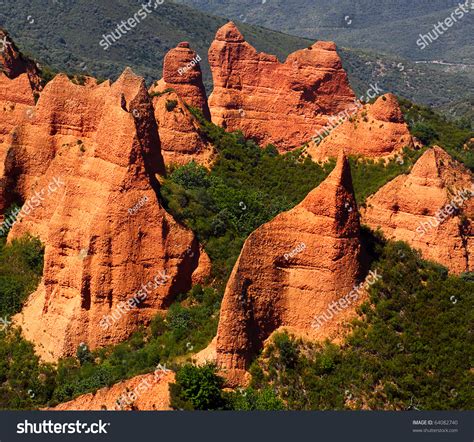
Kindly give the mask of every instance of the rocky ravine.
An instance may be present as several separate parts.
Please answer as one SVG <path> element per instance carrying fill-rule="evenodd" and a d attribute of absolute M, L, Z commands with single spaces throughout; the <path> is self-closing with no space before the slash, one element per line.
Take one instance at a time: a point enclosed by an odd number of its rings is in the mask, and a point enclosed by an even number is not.
<path fill-rule="evenodd" d="M 310 47 L 290 54 L 284 63 L 280 63 L 276 56 L 260 53 L 247 42 L 234 24 L 230 22 L 217 31 L 216 37 L 209 50 L 209 61 L 213 75 L 214 89 L 209 99 L 209 105 L 213 122 L 224 127 L 230 131 L 241 130 L 246 136 L 254 139 L 263 146 L 271 142 L 281 151 L 286 151 L 299 146 L 308 141 L 315 135 L 316 131 L 327 123 L 328 117 L 353 107 L 355 97 L 333 42 L 318 42 Z"/>
<path fill-rule="evenodd" d="M 59 75 L 45 87 L 34 111 L 34 117 L 18 127 L 10 151 L 6 173 L 13 177 L 7 190 L 18 195 L 24 204 L 21 219 L 13 226 L 8 239 L 19 237 L 26 233 L 38 236 L 46 246 L 43 280 L 14 321 L 22 327 L 25 337 L 34 343 L 39 354 L 47 361 L 74 354 L 79 344 L 84 343 L 93 348 L 123 341 L 141 324 L 146 323 L 160 310 L 167 308 L 177 294 L 188 290 L 193 284 L 193 275 L 204 276 L 208 270 L 207 261 L 191 231 L 181 226 L 161 207 L 157 197 L 158 183 L 156 176 L 163 171 L 158 134 L 151 100 L 142 79 L 127 69 L 114 85 L 107 82 L 98 85 L 92 80 L 81 86 L 74 84 L 64 75 Z M 207 263 L 204 267 L 198 267 L 201 258 Z"/>
<path fill-rule="evenodd" d="M 408 175 L 401 175 L 384 186 L 374 195 L 367 199 L 367 208 L 361 211 L 363 222 L 374 229 L 380 228 L 388 238 L 405 241 L 414 248 L 421 250 L 423 257 L 440 263 L 448 268 L 452 272 L 457 274 L 468 271 L 474 271 L 474 199 L 474 187 L 472 174 L 465 168 L 454 160 L 441 147 L 435 147 L 426 151 L 414 166 Z"/>
<path fill-rule="evenodd" d="M 231 384 L 237 384 L 243 381 L 248 364 L 261 348 L 270 334 L 281 327 L 285 327 L 297 333 L 307 332 L 311 337 L 321 339 L 336 336 L 340 331 L 340 325 L 354 310 L 354 304 L 321 327 L 314 327 L 315 318 L 328 310 L 329 304 L 347 295 L 353 288 L 361 272 L 360 255 L 360 233 L 359 216 L 353 192 L 349 162 L 341 155 L 334 171 L 296 207 L 278 216 L 252 233 L 246 241 L 226 287 L 220 315 L 217 337 L 217 361 Z"/>

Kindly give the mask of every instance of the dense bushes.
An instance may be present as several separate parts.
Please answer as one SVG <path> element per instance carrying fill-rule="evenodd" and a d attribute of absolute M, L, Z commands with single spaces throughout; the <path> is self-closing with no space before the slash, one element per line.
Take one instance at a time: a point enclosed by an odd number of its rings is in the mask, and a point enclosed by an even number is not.
<path fill-rule="evenodd" d="M 18 312 L 29 294 L 34 291 L 42 275 L 43 263 L 43 246 L 39 240 L 28 236 L 14 240 L 6 245 L 3 238 L 0 243 L 0 387 L 0 409 L 27 409 L 36 408 L 45 402 L 51 395 L 54 388 L 54 368 L 50 365 L 41 363 L 35 354 L 32 344 L 22 339 L 19 330 L 12 327 L 10 323 L 12 315 Z"/>
<path fill-rule="evenodd" d="M 269 145 L 263 150 L 250 140 L 246 140 L 240 133 L 229 133 L 207 121 L 195 109 L 191 109 L 202 124 L 202 132 L 216 147 L 218 158 L 210 172 L 193 162 L 171 171 L 161 190 L 164 204 L 176 219 L 184 223 L 195 232 L 213 261 L 213 271 L 221 282 L 225 283 L 245 240 L 251 232 L 283 211 L 289 210 L 304 199 L 306 195 L 323 181 L 334 167 L 334 160 L 322 167 L 310 160 L 299 150 L 280 156 L 273 145 Z M 363 203 L 368 195 L 399 174 L 408 170 L 421 152 L 407 151 L 403 165 L 394 160 L 388 164 L 357 158 L 351 159 L 354 186 L 359 203 Z"/>
<path fill-rule="evenodd" d="M 472 146 L 466 150 L 464 147 L 469 139 L 473 137 L 471 122 L 466 121 L 462 122 L 453 122 L 427 107 L 416 105 L 407 100 L 400 99 L 400 104 L 406 120 L 410 128 L 411 133 L 425 144 L 430 145 L 438 144 L 448 151 L 449 154 L 459 161 L 463 162 L 467 167 L 474 171 L 474 150 Z"/>
<path fill-rule="evenodd" d="M 179 301 L 172 305 L 165 316 L 159 315 L 155 317 L 148 328 L 138 331 L 123 343 L 91 352 L 85 345 L 79 347 L 75 358 L 61 359 L 56 366 L 40 363 L 31 344 L 22 339 L 18 329 L 10 328 L 0 333 L 0 408 L 7 409 L 38 408 L 67 401 L 81 394 L 90 392 L 136 375 L 153 371 L 159 363 L 165 364 L 172 369 L 177 358 L 204 348 L 216 334 L 221 294 L 213 289 L 196 286 L 188 293 L 179 297 Z"/>
<path fill-rule="evenodd" d="M 165 316 L 157 315 L 147 329 L 143 329 L 135 333 L 126 341 L 117 345 L 90 352 L 85 348 L 78 348 L 78 358 L 67 358 L 59 361 L 56 380 L 57 387 L 52 396 L 52 404 L 69 400 L 81 394 L 93 391 L 139 374 L 152 372 L 158 364 L 165 364 L 172 367 L 176 358 L 205 348 L 216 334 L 221 294 L 212 289 L 195 286 L 189 293 L 180 297 L 178 302 L 172 305 Z"/>
<path fill-rule="evenodd" d="M 42 244 L 38 239 L 27 236 L 20 239 L 14 239 L 10 244 L 5 245 L 3 241 L 0 245 L 0 316 L 9 316 L 19 311 L 23 302 L 26 298 L 36 287 L 42 275 L 43 263 L 43 254 L 44 250 Z"/>
<path fill-rule="evenodd" d="M 199 367 L 190 364 L 186 364 L 177 371 L 176 376 L 176 382 L 170 386 L 171 402 L 171 406 L 176 409 L 187 410 L 215 410 L 220 409 L 224 406 L 223 396 L 221 392 L 224 383 L 222 378 L 217 375 L 214 365 L 206 365 Z"/>
<path fill-rule="evenodd" d="M 186 364 L 177 370 L 175 382 L 170 385 L 171 406 L 175 409 L 180 410 L 239 410 L 243 411 L 260 410 L 281 410 L 285 409 L 285 405 L 271 388 L 264 388 L 260 391 L 250 388 L 245 390 L 241 388 L 234 392 L 230 391 L 223 391 L 224 380 L 217 373 L 216 366 L 209 364 L 202 366 L 195 366 L 190 364 Z"/>
<path fill-rule="evenodd" d="M 285 335 L 278 335 L 251 369 L 253 390 L 262 391 L 272 390 L 278 392 L 278 396 L 291 409 L 384 409 L 401 410 L 413 408 L 426 409 L 473 409 L 469 355 L 473 355 L 473 343 L 468 338 L 473 319 L 474 303 L 474 283 L 447 274 L 445 268 L 421 260 L 418 254 L 402 243 L 388 243 L 382 249 L 380 258 L 372 264 L 383 278 L 370 289 L 370 299 L 360 307 L 361 318 L 353 323 L 353 329 L 346 342 L 341 347 L 328 343 L 322 345 L 305 343 Z"/>
<path fill-rule="evenodd" d="M 2 331 L 0 326 L 0 409 L 33 409 L 38 408 L 47 402 L 51 396 L 55 387 L 55 371 L 53 366 L 41 363 L 35 353 L 32 344 L 21 338 L 19 330 L 10 328 Z"/>

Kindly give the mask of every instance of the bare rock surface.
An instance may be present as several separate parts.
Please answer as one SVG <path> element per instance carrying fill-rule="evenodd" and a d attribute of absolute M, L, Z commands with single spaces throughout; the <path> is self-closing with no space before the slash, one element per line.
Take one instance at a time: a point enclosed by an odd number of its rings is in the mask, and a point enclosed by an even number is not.
<path fill-rule="evenodd" d="M 449 154 L 439 147 L 435 147 L 426 151 L 415 164 L 408 175 L 401 175 L 388 183 L 367 200 L 367 208 L 361 211 L 363 222 L 374 229 L 380 228 L 388 238 L 405 241 L 414 248 L 420 250 L 424 258 L 435 261 L 445 266 L 452 272 L 457 274 L 474 270 L 473 246 L 474 242 L 473 222 L 474 218 L 474 187 L 472 174 L 464 167 L 451 158 Z"/>

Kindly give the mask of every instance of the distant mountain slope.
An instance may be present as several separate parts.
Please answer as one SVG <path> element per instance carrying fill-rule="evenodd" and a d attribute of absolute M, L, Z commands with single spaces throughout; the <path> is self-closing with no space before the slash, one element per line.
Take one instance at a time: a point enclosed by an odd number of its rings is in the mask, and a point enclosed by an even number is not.
<path fill-rule="evenodd" d="M 474 24 L 474 10 L 467 14 L 432 45 L 422 51 L 416 43 L 420 33 L 424 34 L 432 30 L 433 25 L 449 16 L 459 4 L 461 0 L 401 0 L 377 2 L 372 0 L 340 0 L 336 2 L 332 0 L 273 0 L 269 1 L 241 0 L 174 0 L 183 3 L 222 16 L 313 39 L 330 39 L 341 45 L 396 54 L 412 60 L 431 60 L 438 59 L 474 64 L 474 44 L 469 36 Z M 469 6 L 471 2 L 462 1 Z"/>
<path fill-rule="evenodd" d="M 116 79 L 127 65 L 150 81 L 161 78 L 163 58 L 167 51 L 181 41 L 188 41 L 201 57 L 206 86 L 210 91 L 212 84 L 207 58 L 207 52 L 217 29 L 225 23 L 226 19 L 212 16 L 185 6 L 169 2 L 160 5 L 136 26 L 124 35 L 106 51 L 100 45 L 103 35 L 113 32 L 120 21 L 130 19 L 140 10 L 142 2 L 127 0 L 108 0 L 92 3 L 86 0 L 19 0 L 0 10 L 0 25 L 8 30 L 21 49 L 43 64 L 59 70 L 75 73 L 89 73 L 97 77 Z M 466 90 L 469 78 L 456 74 L 440 72 L 439 68 L 422 64 L 416 65 L 399 58 L 345 49 L 340 51 L 352 85 L 359 94 L 363 94 L 371 83 L 378 81 L 385 91 L 392 91 L 416 102 L 436 107 L 441 106 L 449 113 L 451 104 L 456 102 L 456 109 L 464 113 L 467 107 L 461 104 L 468 98 Z M 275 54 L 283 61 L 290 52 L 309 45 L 314 41 L 284 34 L 248 24 L 238 23 L 239 28 L 249 42 L 259 50 Z M 222 4 L 212 12 L 225 15 Z M 333 4 L 328 11 L 335 9 Z"/>
<path fill-rule="evenodd" d="M 147 1 L 120 0 L 93 2 L 86 0 L 21 0 L 10 3 L 9 8 L 0 9 L 0 26 L 5 27 L 17 42 L 21 49 L 50 66 L 71 72 L 88 72 L 99 76 L 116 78 L 127 64 L 149 80 L 161 78 L 162 61 L 167 51 L 182 41 L 189 41 L 193 49 L 206 61 L 204 69 L 208 72 L 207 64 L 207 52 L 218 28 L 226 23 L 225 19 L 211 16 L 184 6 L 166 2 L 155 9 L 134 28 L 124 35 L 106 51 L 100 45 L 103 35 L 112 33 L 116 28 L 117 24 L 134 16 Z M 306 44 L 302 39 L 252 26 L 244 25 L 241 30 L 257 48 L 282 57 Z"/>

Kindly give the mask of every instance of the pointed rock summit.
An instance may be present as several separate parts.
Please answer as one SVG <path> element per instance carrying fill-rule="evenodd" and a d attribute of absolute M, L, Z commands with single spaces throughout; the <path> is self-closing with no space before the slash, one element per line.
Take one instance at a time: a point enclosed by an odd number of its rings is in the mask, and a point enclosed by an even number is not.
<path fill-rule="evenodd" d="M 18 49 L 13 41 L 5 30 L 0 29 L 0 69 L 9 79 L 14 79 L 25 73 L 33 89 L 37 90 L 41 90 L 41 81 L 39 73 L 39 70 L 34 62 L 23 56 L 23 55 Z"/>
<path fill-rule="evenodd" d="M 397 98 L 392 94 L 385 94 L 377 99 L 373 104 L 356 104 L 349 110 L 329 119 L 328 125 L 317 132 L 310 143 L 307 151 L 314 161 L 325 161 L 332 157 L 336 157 L 343 148 L 348 155 L 359 155 L 371 158 L 378 158 L 389 157 L 403 150 L 404 147 L 413 147 L 413 142 L 409 129 L 404 120 Z"/>
<path fill-rule="evenodd" d="M 457 274 L 468 271 L 474 271 L 474 199 L 474 187 L 472 174 L 455 160 L 439 146 L 426 151 L 415 164 L 409 175 L 401 175 L 384 186 L 374 195 L 367 200 L 367 208 L 362 210 L 363 222 L 374 229 L 380 228 L 388 238 L 405 241 L 414 248 L 421 250 L 422 256 L 426 259 L 435 261 L 445 266 L 452 272 Z"/>
<path fill-rule="evenodd" d="M 214 82 L 214 89 L 208 100 L 213 122 L 231 131 L 240 129 L 248 137 L 252 138 L 262 145 L 273 143 L 282 152 L 301 145 L 309 140 L 317 130 L 326 124 L 329 116 L 339 113 L 353 105 L 355 99 L 334 44 L 330 42 L 319 42 L 308 48 L 290 54 L 284 63 L 280 63 L 275 55 L 260 53 L 246 41 L 233 22 L 229 22 L 217 31 L 216 37 L 209 50 L 209 60 Z"/>
<path fill-rule="evenodd" d="M 250 362 L 262 347 L 266 339 L 276 330 L 282 327 L 320 339 L 336 337 L 340 330 L 340 324 L 354 312 L 354 305 L 342 311 L 320 327 L 314 327 L 315 318 L 328 310 L 331 303 L 344 297 L 350 293 L 360 274 L 360 234 L 359 215 L 353 191 L 349 164 L 345 156 L 341 155 L 333 172 L 296 207 L 278 216 L 252 233 L 246 241 L 226 287 L 221 311 L 217 337 L 217 361 L 232 384 L 241 383 Z"/>
<path fill-rule="evenodd" d="M 201 56 L 191 49 L 188 42 L 180 42 L 176 48 L 170 50 L 166 55 L 164 59 L 163 72 L 163 80 L 149 90 L 151 93 L 155 92 L 160 93 L 167 89 L 173 89 L 186 104 L 201 110 L 206 118 L 210 120 L 210 113 L 207 102 L 207 97 L 202 79 L 202 74 L 200 64 Z"/>
<path fill-rule="evenodd" d="M 221 27 L 216 33 L 215 40 L 226 42 L 240 43 L 245 42 L 245 38 L 240 32 L 234 22 L 231 21 Z"/>
<path fill-rule="evenodd" d="M 177 294 L 187 291 L 195 281 L 194 274 L 202 274 L 200 265 L 204 257 L 192 232 L 179 224 L 161 207 L 157 193 L 159 186 L 156 176 L 163 168 L 153 105 L 142 80 L 128 68 L 114 84 L 107 82 L 98 85 L 92 82 L 82 86 L 74 84 L 64 75 L 59 75 L 47 84 L 36 106 L 34 117 L 20 126 L 9 150 L 6 175 L 9 179 L 6 194 L 15 196 L 22 209 L 8 237 L 9 241 L 28 233 L 39 237 L 45 245 L 44 269 L 42 282 L 15 318 L 16 323 L 21 326 L 25 337 L 34 343 L 37 352 L 44 360 L 53 361 L 61 357 L 74 355 L 80 343 L 92 349 L 121 342 L 142 324 L 146 324 L 161 310 L 167 309 Z"/>
<path fill-rule="evenodd" d="M 11 205 L 13 196 L 7 190 L 12 177 L 6 175 L 5 169 L 12 165 L 11 146 L 15 141 L 17 134 L 17 127 L 34 116 L 35 98 L 39 93 L 41 82 L 36 65 L 21 54 L 14 43 L 6 32 L 0 29 L 0 148 L 0 215 Z"/>
<path fill-rule="evenodd" d="M 149 91 L 153 99 L 155 118 L 157 122 L 163 157 L 166 165 L 183 165 L 194 161 L 206 167 L 210 165 L 214 156 L 214 150 L 201 133 L 199 120 L 188 110 L 187 105 L 201 110 L 205 118 L 211 120 L 199 62 L 200 58 L 190 47 L 188 42 L 180 42 L 177 47 L 168 52 L 164 61 L 163 78 L 152 86 Z"/>

